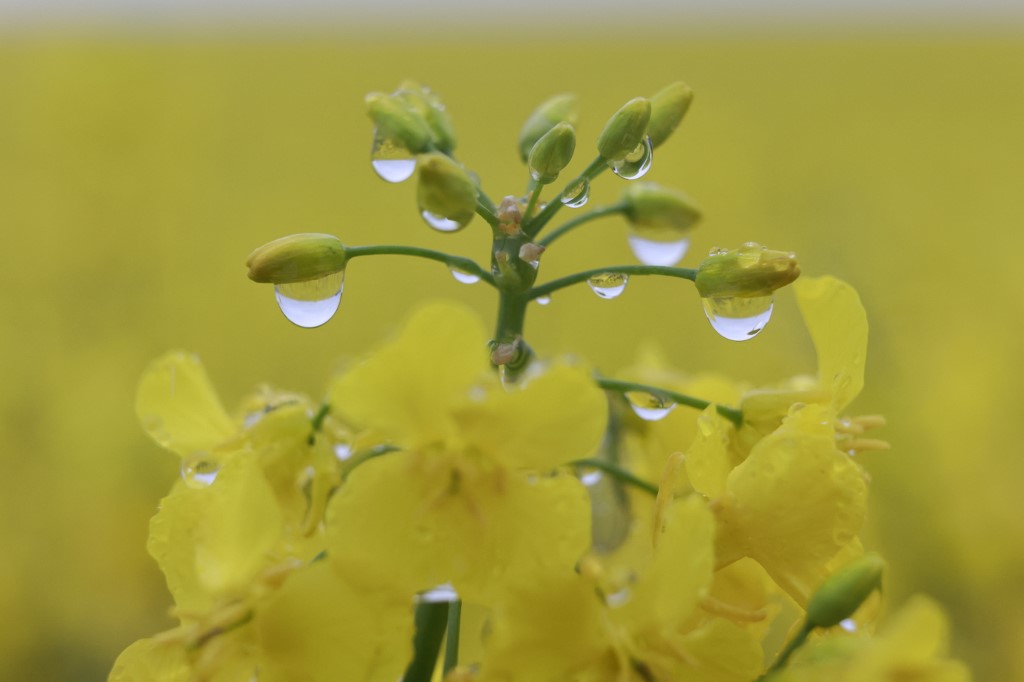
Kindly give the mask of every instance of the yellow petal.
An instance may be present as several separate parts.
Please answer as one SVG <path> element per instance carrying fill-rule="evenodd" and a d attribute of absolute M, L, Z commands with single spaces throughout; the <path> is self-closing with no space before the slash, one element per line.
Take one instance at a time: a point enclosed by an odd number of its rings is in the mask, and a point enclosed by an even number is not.
<path fill-rule="evenodd" d="M 748 682 L 755 679 L 763 671 L 763 654 L 759 640 L 748 630 L 723 619 L 713 619 L 685 636 L 683 646 L 695 664 L 686 668 L 685 675 L 680 677 L 688 682 Z"/>
<path fill-rule="evenodd" d="M 862 390 L 864 382 L 864 369 L 867 346 L 868 326 L 866 313 L 856 292 L 850 285 L 838 279 L 828 276 L 817 278 L 802 278 L 793 284 L 800 310 L 810 333 L 818 355 L 819 379 L 823 388 L 833 390 L 833 407 L 838 412 L 847 406 Z"/>
<path fill-rule="evenodd" d="M 685 464 L 688 477 L 694 489 L 710 499 L 717 498 L 725 492 L 727 478 L 734 464 L 729 453 L 729 443 L 735 428 L 730 422 L 718 414 L 714 406 L 709 406 L 697 419 L 697 435 L 686 454 Z"/>
<path fill-rule="evenodd" d="M 588 372 L 582 369 L 565 365 L 554 365 L 521 389 L 505 392 L 500 390 L 489 394 L 484 401 L 459 411 L 457 417 L 463 439 L 471 447 L 475 447 L 486 456 L 513 468 L 547 469 L 591 455 L 600 443 L 607 420 L 607 400 Z"/>
<path fill-rule="evenodd" d="M 198 452 L 209 451 L 229 438 L 235 431 L 235 427 L 220 402 L 198 357 L 177 350 L 166 354 L 149 364 L 141 379 L 136 393 L 136 412 L 146 433 L 162 446 L 184 457 Z"/>
<path fill-rule="evenodd" d="M 257 613 L 255 623 L 260 643 L 259 679 L 263 682 L 292 682 L 296 680 L 390 682 L 400 678 L 411 657 L 413 632 L 412 601 L 404 596 L 381 591 L 370 592 L 356 589 L 341 579 L 327 562 L 321 561 L 295 572 Z"/>
<path fill-rule="evenodd" d="M 353 367 L 333 382 L 329 389 L 329 401 L 334 411 L 360 426 L 376 428 L 405 444 L 426 443 L 449 438 L 453 430 L 450 414 L 452 408 L 467 401 L 470 389 L 478 382 L 489 377 L 485 331 L 478 317 L 469 309 L 449 303 L 434 303 L 419 309 L 396 338 L 364 362 Z"/>
<path fill-rule="evenodd" d="M 829 407 L 810 405 L 791 414 L 779 429 L 755 445 L 748 458 L 730 473 L 727 485 L 728 497 L 721 515 L 720 545 L 735 545 L 760 563 L 777 583 L 802 605 L 827 573 L 828 562 L 854 539 L 862 526 L 866 504 L 866 486 L 862 473 L 848 456 L 836 450 L 828 420 Z"/>
<path fill-rule="evenodd" d="M 137 641 L 124 650 L 117 659 L 108 678 L 108 682 L 188 682 L 191 674 L 186 653 L 180 642 L 162 642 L 151 638 Z"/>

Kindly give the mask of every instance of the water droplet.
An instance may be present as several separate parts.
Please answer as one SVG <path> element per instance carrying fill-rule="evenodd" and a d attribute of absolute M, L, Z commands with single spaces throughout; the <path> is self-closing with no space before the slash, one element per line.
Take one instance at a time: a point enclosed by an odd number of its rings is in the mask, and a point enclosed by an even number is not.
<path fill-rule="evenodd" d="M 353 455 L 353 449 L 351 443 L 343 442 L 341 443 L 337 443 L 334 447 L 334 454 L 339 461 L 346 461 Z"/>
<path fill-rule="evenodd" d="M 593 276 L 588 279 L 588 284 L 597 296 L 604 299 L 613 299 L 622 294 L 625 289 L 628 282 L 628 275 L 620 273 L 604 273 Z"/>
<path fill-rule="evenodd" d="M 449 269 L 454 279 L 459 282 L 465 284 L 474 284 L 480 281 L 480 276 L 460 269 L 453 266 L 449 266 Z"/>
<path fill-rule="evenodd" d="M 181 469 L 181 477 L 187 486 L 194 489 L 200 489 L 208 487 L 214 482 L 219 472 L 220 464 L 206 453 L 198 453 L 182 460 Z"/>
<path fill-rule="evenodd" d="M 598 484 L 603 479 L 603 473 L 597 469 L 589 469 L 584 471 L 579 475 L 579 479 L 583 485 L 590 487 Z"/>
<path fill-rule="evenodd" d="M 676 403 L 668 398 L 643 391 L 632 391 L 624 394 L 632 409 L 637 416 L 647 421 L 658 421 L 667 416 L 675 407 Z"/>
<path fill-rule="evenodd" d="M 344 270 L 315 280 L 294 283 L 275 285 L 275 294 L 280 308 L 285 317 L 298 326 L 306 328 L 312 328 L 320 326 L 327 322 L 338 309 L 344 286 Z"/>
<path fill-rule="evenodd" d="M 839 622 L 840 627 L 846 631 L 852 633 L 856 632 L 858 628 L 856 621 L 851 618 L 847 618 Z"/>
<path fill-rule="evenodd" d="M 564 190 L 561 199 L 561 203 L 567 207 L 572 208 L 579 208 L 585 206 L 589 199 L 590 184 L 588 178 L 580 178 Z"/>
<path fill-rule="evenodd" d="M 458 594 L 450 583 L 446 583 L 421 593 L 417 595 L 417 601 L 424 603 L 452 602 L 459 599 Z"/>
<path fill-rule="evenodd" d="M 713 328 L 724 338 L 735 341 L 743 341 L 755 337 L 769 322 L 773 309 L 773 296 L 763 296 L 761 297 L 736 297 L 718 298 L 712 297 L 702 299 L 704 311 Z"/>
<path fill-rule="evenodd" d="M 371 151 L 371 164 L 374 170 L 381 179 L 391 183 L 400 183 L 411 177 L 415 170 L 416 162 L 414 155 L 407 149 L 392 139 L 383 137 L 375 129 Z"/>
<path fill-rule="evenodd" d="M 463 223 L 441 216 L 432 213 L 426 210 L 421 210 L 421 215 L 424 220 L 429 226 L 438 231 L 448 233 L 457 231 L 464 227 L 467 223 Z"/>
<path fill-rule="evenodd" d="M 543 306 L 547 306 L 551 301 L 551 297 L 548 295 L 544 295 L 538 297 L 534 299 L 537 304 Z"/>
<path fill-rule="evenodd" d="M 616 591 L 605 595 L 605 603 L 611 608 L 617 608 L 626 604 L 631 599 L 631 589 L 627 586 Z"/>
<path fill-rule="evenodd" d="M 628 242 L 631 249 L 636 258 L 645 265 L 664 266 L 675 266 L 685 255 L 689 245 L 689 238 L 684 238 L 672 241 L 662 241 L 644 238 L 632 232 L 628 237 Z"/>
<path fill-rule="evenodd" d="M 627 180 L 635 180 L 644 176 L 651 168 L 653 157 L 653 148 L 649 137 L 645 137 L 643 141 L 629 154 L 621 159 L 610 161 L 609 165 L 615 174 Z"/>

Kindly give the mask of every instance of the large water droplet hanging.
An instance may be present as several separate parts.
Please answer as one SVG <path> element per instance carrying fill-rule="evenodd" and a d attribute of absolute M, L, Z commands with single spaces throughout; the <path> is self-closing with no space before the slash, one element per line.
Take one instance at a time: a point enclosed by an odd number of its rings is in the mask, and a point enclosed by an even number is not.
<path fill-rule="evenodd" d="M 320 326 L 327 322 L 338 309 L 344 286 L 344 270 L 315 280 L 294 283 L 275 285 L 275 294 L 280 308 L 285 317 L 298 326 L 306 328 L 312 328 Z"/>
<path fill-rule="evenodd" d="M 182 460 L 181 467 L 181 476 L 186 485 L 191 488 L 198 489 L 209 487 L 215 480 L 219 472 L 220 464 L 206 453 L 197 453 Z"/>
<path fill-rule="evenodd" d="M 597 296 L 604 299 L 612 299 L 617 297 L 622 294 L 625 289 L 628 282 L 628 276 L 621 273 L 603 273 L 598 275 L 593 276 L 588 279 L 588 284 Z"/>
<path fill-rule="evenodd" d="M 773 309 L 773 297 L 769 295 L 760 297 L 735 297 L 719 298 L 711 297 L 702 299 L 704 311 L 713 328 L 724 338 L 735 341 L 743 341 L 755 337 L 769 322 Z"/>
<path fill-rule="evenodd" d="M 584 177 L 578 179 L 572 184 L 564 190 L 561 199 L 561 203 L 570 208 L 579 208 L 585 205 L 589 201 L 590 184 L 588 179 Z"/>
<path fill-rule="evenodd" d="M 661 241 L 642 237 L 635 233 L 629 233 L 628 238 L 628 243 L 635 257 L 643 264 L 657 266 L 675 266 L 685 255 L 689 245 L 689 238 L 683 238 L 672 241 Z"/>
<path fill-rule="evenodd" d="M 391 183 L 400 183 L 411 177 L 415 170 L 416 163 L 415 156 L 407 149 L 392 139 L 383 136 L 375 129 L 371 151 L 371 164 L 374 170 L 381 179 Z"/>
<path fill-rule="evenodd" d="M 551 297 L 548 295 L 544 295 L 536 297 L 535 301 L 538 305 L 545 306 L 549 305 L 551 301 Z"/>
<path fill-rule="evenodd" d="M 627 180 L 635 180 L 644 176 L 649 170 L 652 164 L 653 156 L 653 148 L 649 137 L 645 137 L 643 141 L 629 154 L 621 159 L 610 161 L 609 165 L 615 174 Z"/>
<path fill-rule="evenodd" d="M 424 221 L 432 228 L 438 231 L 448 233 L 457 231 L 466 225 L 466 221 L 461 223 L 443 216 L 436 215 L 426 210 L 421 210 L 421 215 Z"/>
<path fill-rule="evenodd" d="M 631 408 L 638 417 L 647 421 L 658 421 L 667 416 L 676 406 L 675 402 L 662 396 L 642 391 L 625 392 L 625 396 Z"/>
<path fill-rule="evenodd" d="M 465 284 L 474 284 L 480 281 L 480 276 L 460 269 L 454 266 L 449 266 L 449 270 L 456 281 Z"/>

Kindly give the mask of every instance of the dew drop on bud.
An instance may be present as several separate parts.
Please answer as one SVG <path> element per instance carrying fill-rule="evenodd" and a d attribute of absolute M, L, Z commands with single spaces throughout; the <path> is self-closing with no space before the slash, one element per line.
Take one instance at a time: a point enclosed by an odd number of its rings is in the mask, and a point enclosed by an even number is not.
<path fill-rule="evenodd" d="M 702 302 L 705 313 L 714 330 L 724 338 L 735 341 L 743 341 L 755 337 L 769 322 L 773 309 L 773 295 L 756 297 L 713 297 L 703 298 Z"/>
<path fill-rule="evenodd" d="M 622 294 L 625 289 L 628 282 L 628 275 L 620 273 L 603 273 L 591 277 L 587 280 L 590 287 L 598 297 L 605 299 L 613 299 Z"/>
<path fill-rule="evenodd" d="M 449 266 L 449 270 L 454 279 L 459 282 L 465 284 L 474 284 L 480 282 L 480 277 L 477 275 L 460 269 L 454 266 Z"/>
<path fill-rule="evenodd" d="M 584 206 L 589 200 L 590 184 L 588 178 L 580 178 L 568 187 L 563 193 L 561 199 L 561 203 L 569 208 L 579 208 Z"/>
<path fill-rule="evenodd" d="M 689 245 L 689 238 L 684 238 L 673 241 L 662 241 L 645 238 L 631 232 L 628 236 L 628 243 L 635 257 L 644 265 L 661 266 L 675 266 L 685 255 Z"/>
<path fill-rule="evenodd" d="M 219 472 L 220 464 L 206 453 L 197 453 L 182 460 L 181 469 L 181 477 L 187 486 L 194 489 L 200 489 L 208 487 L 214 482 Z"/>
<path fill-rule="evenodd" d="M 344 286 L 344 270 L 317 279 L 300 282 L 275 285 L 275 295 L 280 308 L 287 319 L 296 325 L 305 328 L 312 328 L 320 326 L 327 322 L 338 309 Z"/>
<path fill-rule="evenodd" d="M 400 183 L 411 177 L 415 170 L 416 164 L 415 156 L 407 149 L 393 140 L 385 137 L 375 130 L 371 151 L 371 165 L 378 176 L 385 181 L 392 183 Z"/>
<path fill-rule="evenodd" d="M 547 306 L 551 301 L 551 297 L 547 295 L 542 295 L 544 296 L 539 296 L 535 299 L 534 299 L 537 304 L 543 306 Z"/>
<path fill-rule="evenodd" d="M 637 416 L 646 421 L 657 421 L 666 417 L 676 406 L 675 402 L 667 398 L 643 391 L 632 391 L 624 394 L 631 408 Z"/>
<path fill-rule="evenodd" d="M 449 233 L 457 231 L 464 227 L 468 223 L 461 223 L 455 220 L 450 219 L 446 217 L 437 215 L 426 210 L 421 210 L 421 215 L 424 221 L 432 228 L 440 232 Z"/>
<path fill-rule="evenodd" d="M 608 164 L 616 175 L 627 180 L 635 180 L 644 176 L 651 168 L 653 157 L 653 148 L 649 137 L 645 137 L 632 152 L 622 159 L 609 161 Z"/>

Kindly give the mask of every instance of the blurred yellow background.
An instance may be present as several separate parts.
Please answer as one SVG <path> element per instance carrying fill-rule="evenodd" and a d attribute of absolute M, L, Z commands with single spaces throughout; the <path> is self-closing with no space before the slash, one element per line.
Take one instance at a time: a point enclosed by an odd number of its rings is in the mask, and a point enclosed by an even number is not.
<path fill-rule="evenodd" d="M 526 174 L 515 155 L 515 134 L 534 105 L 565 89 L 580 94 L 583 112 L 575 170 L 584 167 L 604 120 L 624 101 L 682 78 L 698 95 L 684 126 L 657 154 L 648 179 L 685 189 L 706 214 L 684 265 L 694 266 L 708 249 L 753 240 L 797 252 L 806 274 L 835 273 L 860 289 L 872 325 L 866 390 L 852 411 L 887 414 L 892 452 L 861 455 L 874 480 L 870 543 L 890 558 L 893 600 L 924 590 L 944 602 L 954 618 L 954 652 L 970 661 L 979 680 L 1024 679 L 1024 455 L 1019 446 L 1024 318 L 1024 33 L 802 32 L 681 34 L 645 42 L 614 36 L 523 42 L 456 33 L 443 42 L 377 41 L 328 32 L 41 34 L 0 39 L 0 320 L 0 458 L 0 613 L 4 614 L 0 674 L 3 680 L 99 680 L 126 644 L 170 625 L 164 581 L 145 552 L 148 519 L 177 472 L 177 459 L 146 440 L 132 413 L 135 383 L 147 361 L 172 347 L 198 351 L 229 407 L 260 381 L 317 394 L 337 362 L 365 352 L 424 297 L 452 297 L 492 315 L 491 290 L 458 285 L 439 264 L 366 258 L 350 266 L 341 310 L 329 325 L 309 332 L 289 325 L 276 309 L 270 289 L 247 281 L 242 263 L 252 247 L 294 231 L 329 231 L 351 244 L 411 243 L 486 259 L 488 232 L 479 220 L 457 236 L 432 233 L 416 216 L 413 184 L 386 185 L 369 168 L 370 127 L 361 98 L 414 77 L 444 97 L 460 135 L 459 157 L 479 174 L 492 197 L 523 192 Z M 763 384 L 816 368 L 812 348 L 789 293 L 780 297 L 774 319 L 762 335 L 742 345 L 724 341 L 711 330 L 689 283 L 637 277 L 620 299 L 603 302 L 584 287 L 562 293 L 528 319 L 528 341 L 542 353 L 573 351 L 611 372 L 633 360 L 640 339 L 656 340 L 679 369 L 713 369 Z M 545 254 L 542 279 L 584 267 L 631 261 L 622 220 L 607 220 L 574 233 Z M 624 184 L 609 174 L 596 184 L 591 206 L 612 201 Z"/>

